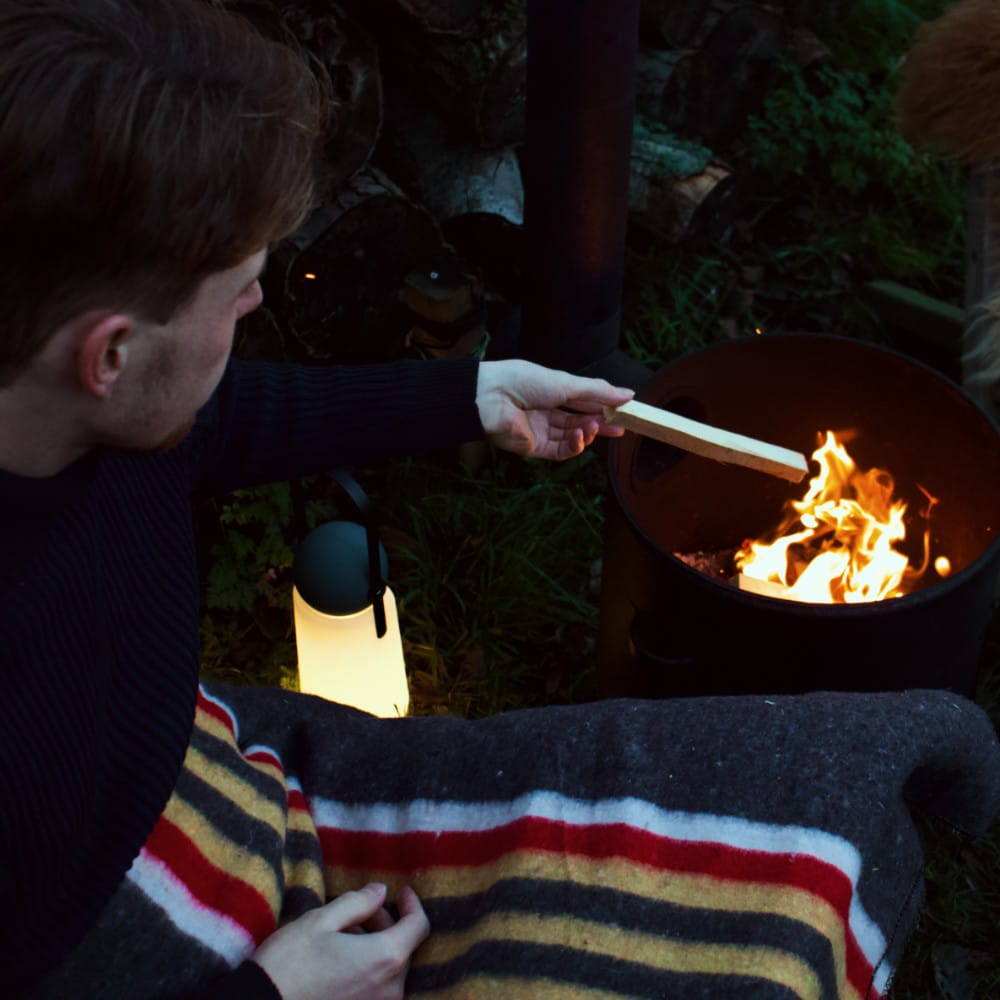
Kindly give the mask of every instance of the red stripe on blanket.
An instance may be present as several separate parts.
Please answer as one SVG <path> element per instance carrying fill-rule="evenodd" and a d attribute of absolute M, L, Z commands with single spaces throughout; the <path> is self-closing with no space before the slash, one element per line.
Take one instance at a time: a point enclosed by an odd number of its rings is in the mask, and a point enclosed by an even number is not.
<path fill-rule="evenodd" d="M 281 760 L 274 752 L 261 748 L 244 753 L 246 759 L 257 763 L 263 763 L 276 769 L 283 774 L 284 770 L 283 764 Z"/>
<path fill-rule="evenodd" d="M 209 699 L 204 694 L 199 687 L 197 703 L 197 708 L 224 724 L 235 737 L 234 721 L 231 715 L 225 708 Z"/>
<path fill-rule="evenodd" d="M 829 902 L 845 926 L 846 970 L 849 981 L 862 996 L 866 994 L 874 970 L 857 943 L 848 920 L 853 891 L 850 880 L 840 869 L 815 857 L 800 853 L 774 853 L 738 848 L 714 842 L 676 840 L 623 824 L 570 825 L 538 817 L 525 817 L 503 826 L 480 831 L 417 831 L 395 834 L 322 828 L 318 830 L 324 858 L 337 865 L 359 869 L 406 873 L 421 869 L 477 867 L 499 860 L 503 855 L 519 850 L 550 852 L 596 859 L 618 857 L 661 870 L 705 875 L 720 880 L 785 886 L 808 892 Z"/>
<path fill-rule="evenodd" d="M 227 917 L 240 926 L 259 944 L 276 928 L 276 919 L 265 897 L 250 885 L 215 865 L 206 858 L 191 839 L 176 825 L 161 816 L 146 843 L 146 850 L 170 870 L 200 904 Z"/>

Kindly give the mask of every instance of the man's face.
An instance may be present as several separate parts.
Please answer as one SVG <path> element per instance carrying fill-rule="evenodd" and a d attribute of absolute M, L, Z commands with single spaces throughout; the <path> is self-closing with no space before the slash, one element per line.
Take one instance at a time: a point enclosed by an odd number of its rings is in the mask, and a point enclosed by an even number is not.
<path fill-rule="evenodd" d="M 236 321 L 261 304 L 262 294 L 259 279 L 267 255 L 263 250 L 233 268 L 210 275 L 201 285 L 194 299 L 165 325 L 141 324 L 137 327 L 138 371 L 132 370 L 121 419 L 108 443 L 138 450 L 165 450 L 178 444 L 188 435 L 197 413 L 218 385 L 231 352 Z"/>

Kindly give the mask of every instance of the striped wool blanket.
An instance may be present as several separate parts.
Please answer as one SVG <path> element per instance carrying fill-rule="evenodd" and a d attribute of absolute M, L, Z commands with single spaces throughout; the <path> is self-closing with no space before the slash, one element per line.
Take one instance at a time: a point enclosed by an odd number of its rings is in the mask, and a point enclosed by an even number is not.
<path fill-rule="evenodd" d="M 1000 806 L 1000 752 L 990 721 L 973 704 L 946 692 L 683 699 L 659 702 L 608 701 L 585 706 L 528 710 L 473 722 L 447 718 L 378 720 L 347 708 L 273 689 L 211 686 L 201 690 L 193 738 L 174 795 L 102 919 L 73 955 L 30 994 L 37 997 L 144 998 L 177 996 L 239 964 L 281 922 L 367 881 L 414 885 L 426 907 L 433 932 L 414 957 L 407 993 L 430 1000 L 616 998 L 880 998 L 887 995 L 894 967 L 922 905 L 922 853 L 909 808 L 921 804 L 972 833 L 983 830 Z"/>

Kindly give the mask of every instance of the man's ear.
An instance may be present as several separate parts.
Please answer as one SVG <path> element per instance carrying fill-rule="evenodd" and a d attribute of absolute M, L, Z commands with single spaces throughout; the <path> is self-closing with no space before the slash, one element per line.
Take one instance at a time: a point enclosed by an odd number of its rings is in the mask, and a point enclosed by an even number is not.
<path fill-rule="evenodd" d="M 128 357 L 131 337 L 134 331 L 134 319 L 123 313 L 110 314 L 104 313 L 85 318 L 77 339 L 76 374 L 83 389 L 95 398 L 104 399 L 110 395 L 115 383 L 124 370 Z"/>

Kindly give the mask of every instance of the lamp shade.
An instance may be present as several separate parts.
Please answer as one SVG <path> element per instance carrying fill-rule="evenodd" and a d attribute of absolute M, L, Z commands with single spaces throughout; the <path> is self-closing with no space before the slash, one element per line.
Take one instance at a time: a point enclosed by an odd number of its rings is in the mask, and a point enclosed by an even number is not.
<path fill-rule="evenodd" d="M 387 555 L 372 531 L 352 521 L 334 521 L 315 528 L 304 539 L 295 554 L 293 601 L 300 690 L 385 717 L 407 714 L 409 699 L 395 597 L 383 582 L 387 571 Z M 377 563 L 370 547 L 377 546 Z M 378 570 L 372 581 L 372 568 Z"/>

